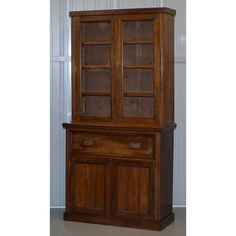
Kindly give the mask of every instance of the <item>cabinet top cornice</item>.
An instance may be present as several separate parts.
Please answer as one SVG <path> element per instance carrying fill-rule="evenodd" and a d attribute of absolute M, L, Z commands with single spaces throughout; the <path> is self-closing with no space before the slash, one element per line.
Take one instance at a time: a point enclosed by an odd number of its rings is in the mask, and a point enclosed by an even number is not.
<path fill-rule="evenodd" d="M 162 7 L 164 8 L 145 8 L 127 9 L 121 9 L 103 10 L 97 10 L 79 11 L 72 11 L 68 14 L 70 14 L 70 17 L 81 16 L 87 16 L 106 15 L 111 15 L 130 14 L 160 14 L 160 13 L 164 14 L 168 14 L 175 15 L 176 13 L 177 12 L 173 9 Z"/>

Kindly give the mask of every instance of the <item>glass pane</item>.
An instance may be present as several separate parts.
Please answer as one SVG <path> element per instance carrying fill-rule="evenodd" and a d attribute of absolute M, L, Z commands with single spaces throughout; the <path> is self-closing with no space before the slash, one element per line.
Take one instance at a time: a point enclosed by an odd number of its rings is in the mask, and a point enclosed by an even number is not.
<path fill-rule="evenodd" d="M 95 117 L 111 117 L 111 99 L 110 97 L 96 96 L 84 96 L 82 100 L 82 105 L 81 110 L 82 116 Z"/>
<path fill-rule="evenodd" d="M 123 37 L 124 41 L 129 40 L 152 40 L 153 38 L 153 21 L 124 21 L 123 24 Z"/>
<path fill-rule="evenodd" d="M 83 22 L 85 23 L 81 23 L 81 35 L 82 41 L 105 41 L 110 40 L 110 23 L 108 22 Z"/>
<path fill-rule="evenodd" d="M 153 70 L 151 69 L 124 69 L 123 76 L 123 91 L 128 93 L 143 92 L 152 93 L 153 91 Z"/>
<path fill-rule="evenodd" d="M 123 116 L 126 118 L 153 118 L 153 98 L 139 97 L 124 97 L 123 100 Z"/>
<path fill-rule="evenodd" d="M 87 45 L 82 47 L 82 65 L 110 65 L 110 45 Z"/>
<path fill-rule="evenodd" d="M 153 46 L 152 44 L 148 45 L 142 44 L 138 44 L 134 45 L 123 45 L 123 64 L 126 65 L 152 65 L 153 63 Z"/>
<path fill-rule="evenodd" d="M 82 73 L 82 80 L 83 92 L 109 92 L 111 91 L 111 87 L 110 70 L 108 69 L 94 69 L 92 70 L 88 69 L 84 69 Z"/>

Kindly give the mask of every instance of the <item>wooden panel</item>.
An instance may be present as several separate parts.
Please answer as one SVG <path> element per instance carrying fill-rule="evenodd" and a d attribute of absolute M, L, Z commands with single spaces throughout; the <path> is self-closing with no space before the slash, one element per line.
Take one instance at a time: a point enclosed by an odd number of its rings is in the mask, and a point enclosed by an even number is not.
<path fill-rule="evenodd" d="M 164 218 L 167 214 L 168 215 L 172 213 L 173 190 L 173 130 L 168 130 L 170 131 L 163 132 L 161 136 L 160 164 L 159 168 L 160 178 L 159 176 L 160 186 L 160 219 Z"/>
<path fill-rule="evenodd" d="M 84 188 L 86 191 L 86 203 L 85 207 L 88 208 L 95 208 L 96 194 L 95 183 L 96 173 L 96 165 L 92 164 L 86 164 L 86 179 L 85 177 L 86 183 L 86 187 Z M 79 186 L 76 187 L 79 188 Z"/>
<path fill-rule="evenodd" d="M 75 205 L 79 208 L 85 207 L 86 205 L 86 192 L 85 188 L 86 184 L 85 180 L 86 174 L 86 164 L 78 164 L 75 171 L 75 180 L 73 181 L 76 181 L 75 188 Z"/>
<path fill-rule="evenodd" d="M 117 215 L 133 214 L 139 217 L 139 215 L 145 215 L 148 217 L 152 217 L 153 211 L 153 199 L 154 197 L 152 189 L 153 189 L 152 180 L 153 176 L 151 164 L 128 161 L 116 161 L 114 165 L 114 183 L 113 190 L 115 197 L 113 203 L 114 214 Z"/>
<path fill-rule="evenodd" d="M 118 192 L 118 197 L 119 201 L 117 203 L 118 211 L 126 211 L 127 209 L 127 203 L 126 198 L 127 200 L 128 186 L 128 167 L 124 167 L 122 168 L 118 168 L 118 177 L 117 175 L 118 180 L 117 184 Z"/>
<path fill-rule="evenodd" d="M 121 155 L 126 156 L 135 155 L 136 157 L 153 158 L 153 136 L 141 136 L 123 135 L 109 134 L 111 135 L 89 134 L 74 133 L 73 138 L 73 144 L 72 148 L 79 151 L 79 153 L 96 154 L 101 155 L 105 154 L 114 156 L 115 155 Z"/>
<path fill-rule="evenodd" d="M 167 123 L 174 122 L 174 17 L 173 17 L 169 15 L 162 15 L 160 16 L 161 24 L 161 38 L 160 36 L 162 50 L 161 61 L 163 67 L 162 69 L 161 88 L 160 90 L 162 94 L 161 103 L 160 117 L 161 117 L 160 123 Z"/>
<path fill-rule="evenodd" d="M 149 206 L 148 198 L 145 197 L 148 195 L 149 187 L 146 183 L 148 183 L 149 180 L 149 176 L 148 169 L 143 168 L 141 169 L 140 170 L 139 183 L 141 187 L 140 190 L 140 202 L 139 209 L 140 213 L 146 213 L 148 210 L 148 204 Z"/>
<path fill-rule="evenodd" d="M 77 208 L 86 209 L 105 210 L 105 185 L 106 187 L 105 173 L 106 169 L 104 164 L 92 163 L 85 163 L 75 162 L 74 165 L 73 187 L 74 191 L 74 207 Z"/>
<path fill-rule="evenodd" d="M 105 187 L 105 183 L 104 179 L 105 177 L 104 166 L 100 165 L 97 165 L 96 168 L 96 175 L 95 179 L 96 183 L 95 184 L 96 188 L 95 192 L 97 193 L 95 200 L 95 208 L 102 209 L 104 208 L 104 197 L 106 196 L 103 196 Z"/>
<path fill-rule="evenodd" d="M 139 212 L 138 207 L 139 209 L 139 202 L 138 200 L 140 199 L 139 192 L 140 191 L 139 189 L 143 187 L 140 185 L 139 172 L 140 168 L 138 167 L 129 167 L 128 170 L 129 177 L 128 180 L 128 187 L 129 185 L 128 192 L 128 198 L 126 199 L 127 203 L 127 211 L 130 212 Z M 148 195 L 144 196 L 143 196 L 146 200 L 148 197 Z M 148 182 L 144 183 L 147 184 L 148 184 Z M 123 167 L 119 167 L 117 168 L 121 168 Z M 119 199 L 118 200 L 119 202 Z"/>

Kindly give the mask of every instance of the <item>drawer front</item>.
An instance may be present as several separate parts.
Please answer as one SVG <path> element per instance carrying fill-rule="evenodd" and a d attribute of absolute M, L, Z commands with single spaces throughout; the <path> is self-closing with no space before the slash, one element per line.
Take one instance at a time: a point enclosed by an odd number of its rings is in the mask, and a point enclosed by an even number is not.
<path fill-rule="evenodd" d="M 112 155 L 131 156 L 149 158 L 153 157 L 153 136 L 138 136 L 134 135 L 104 134 L 88 134 L 74 133 L 72 143 L 72 149 L 77 150 L 81 153 L 88 154 L 103 154 Z"/>

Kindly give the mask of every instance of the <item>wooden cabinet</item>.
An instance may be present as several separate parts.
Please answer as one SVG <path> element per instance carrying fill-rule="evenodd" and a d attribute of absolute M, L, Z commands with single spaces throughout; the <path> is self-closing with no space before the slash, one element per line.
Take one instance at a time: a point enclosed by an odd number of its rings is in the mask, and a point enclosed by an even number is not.
<path fill-rule="evenodd" d="M 147 8 L 145 9 L 134 9 L 70 12 L 72 27 L 72 122 L 63 124 L 66 131 L 66 210 L 64 216 L 64 220 L 80 221 L 161 230 L 175 219 L 172 210 L 173 161 L 173 132 L 176 125 L 174 121 L 174 19 L 175 11 L 167 8 Z"/>

